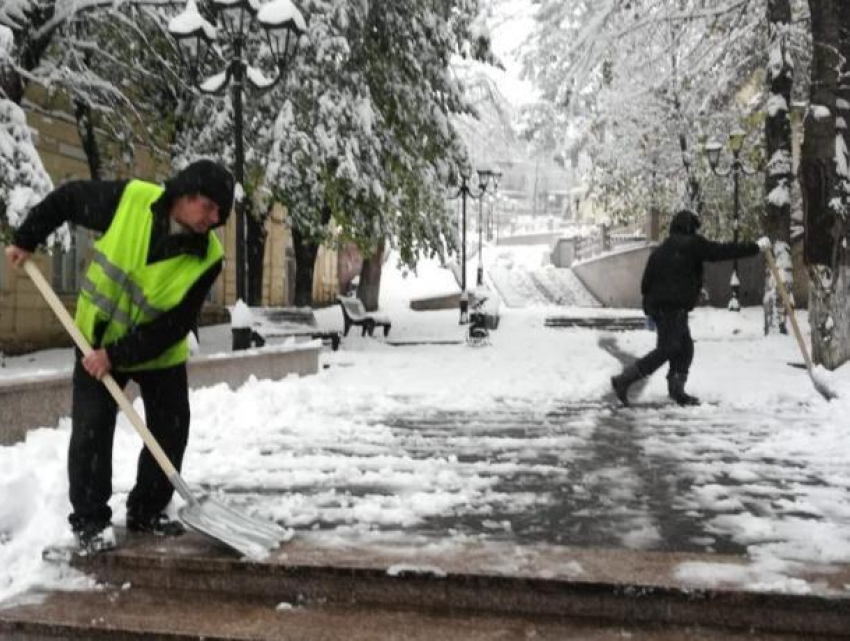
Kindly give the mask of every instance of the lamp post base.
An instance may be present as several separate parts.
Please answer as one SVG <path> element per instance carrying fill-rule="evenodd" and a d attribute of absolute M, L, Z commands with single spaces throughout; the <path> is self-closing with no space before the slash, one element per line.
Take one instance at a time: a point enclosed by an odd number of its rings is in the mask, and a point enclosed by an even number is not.
<path fill-rule="evenodd" d="M 468 293 L 465 291 L 463 291 L 460 296 L 459 303 L 459 309 L 460 313 L 459 324 L 463 325 L 469 323 L 468 308 Z"/>
<path fill-rule="evenodd" d="M 729 302 L 727 307 L 728 311 L 736 312 L 740 312 L 740 304 L 737 295 L 733 293 L 732 297 Z"/>
<path fill-rule="evenodd" d="M 734 266 L 730 281 L 731 293 L 731 298 L 728 304 L 727 308 L 729 311 L 738 312 L 740 311 L 739 295 L 740 289 L 740 281 L 737 274 L 737 265 Z"/>

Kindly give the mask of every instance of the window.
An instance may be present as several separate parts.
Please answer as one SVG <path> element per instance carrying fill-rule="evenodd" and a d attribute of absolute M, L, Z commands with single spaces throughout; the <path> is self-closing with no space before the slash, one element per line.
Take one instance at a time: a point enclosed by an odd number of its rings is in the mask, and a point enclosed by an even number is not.
<path fill-rule="evenodd" d="M 52 257 L 53 267 L 52 281 L 58 293 L 76 293 L 79 289 L 82 276 L 87 264 L 87 260 L 93 240 L 92 233 L 82 227 L 70 226 L 71 247 L 67 250 L 55 250 Z"/>

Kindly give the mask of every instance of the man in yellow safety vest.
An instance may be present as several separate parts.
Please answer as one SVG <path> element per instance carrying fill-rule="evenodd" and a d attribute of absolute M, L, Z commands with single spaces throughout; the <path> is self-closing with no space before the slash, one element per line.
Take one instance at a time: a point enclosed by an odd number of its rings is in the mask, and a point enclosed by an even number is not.
<path fill-rule="evenodd" d="M 190 418 L 186 364 L 189 353 L 187 335 L 196 325 L 203 302 L 222 269 L 224 251 L 213 229 L 225 223 L 233 205 L 234 179 L 226 169 L 211 160 L 200 160 L 185 167 L 162 186 L 142 181 L 74 181 L 57 188 L 31 210 L 16 231 L 5 255 L 17 267 L 65 221 L 101 232 L 80 289 L 74 320 L 95 350 L 88 356 L 77 355 L 73 376 L 72 426 L 68 462 L 71 510 L 69 521 L 81 549 L 93 553 L 116 545 L 111 525 L 112 513 L 108 503 L 112 493 L 112 447 L 118 405 L 98 379 L 110 372 L 121 387 L 134 379 L 140 387 L 148 427 L 179 471 L 187 442 Z M 165 513 L 174 490 L 150 453 L 143 448 L 138 461 L 136 482 L 127 499 L 127 528 L 133 531 L 175 536 L 184 530 L 179 522 L 170 520 Z"/>

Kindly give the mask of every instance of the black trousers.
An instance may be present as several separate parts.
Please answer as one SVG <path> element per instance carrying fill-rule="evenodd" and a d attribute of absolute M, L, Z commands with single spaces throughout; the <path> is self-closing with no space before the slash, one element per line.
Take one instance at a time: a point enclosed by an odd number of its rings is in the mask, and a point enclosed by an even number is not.
<path fill-rule="evenodd" d="M 687 375 L 693 359 L 694 351 L 693 341 L 689 330 L 687 310 L 681 309 L 659 310 L 653 314 L 657 329 L 657 343 L 654 349 L 636 362 L 637 368 L 643 376 L 648 376 L 661 367 L 665 362 L 669 362 L 668 378 L 673 374 Z"/>
<path fill-rule="evenodd" d="M 86 372 L 78 355 L 73 375 L 72 429 L 68 457 L 68 471 L 72 512 L 69 517 L 72 528 L 76 530 L 102 527 L 110 523 L 112 512 L 108 502 L 112 494 L 112 453 L 118 406 L 105 386 Z M 135 380 L 139 386 L 144 405 L 147 426 L 175 467 L 180 470 L 188 438 L 190 418 L 186 365 L 182 364 L 171 368 L 131 373 L 112 372 L 116 381 L 123 389 L 129 380 Z M 141 517 L 153 516 L 163 511 L 173 497 L 173 488 L 147 448 L 143 447 L 138 460 L 136 482 L 127 500 L 127 512 Z"/>

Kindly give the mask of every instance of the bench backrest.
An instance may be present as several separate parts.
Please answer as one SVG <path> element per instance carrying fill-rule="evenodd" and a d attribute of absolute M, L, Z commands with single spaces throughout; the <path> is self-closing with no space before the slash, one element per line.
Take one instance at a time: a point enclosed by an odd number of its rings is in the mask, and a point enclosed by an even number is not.
<path fill-rule="evenodd" d="M 255 320 L 254 326 L 278 326 L 282 328 L 303 326 L 310 327 L 317 327 L 317 321 L 313 309 L 309 307 L 251 307 L 250 310 Z"/>
<path fill-rule="evenodd" d="M 339 296 L 338 299 L 344 308 L 346 312 L 352 320 L 361 320 L 368 316 L 361 300 L 354 297 L 349 297 Z"/>

